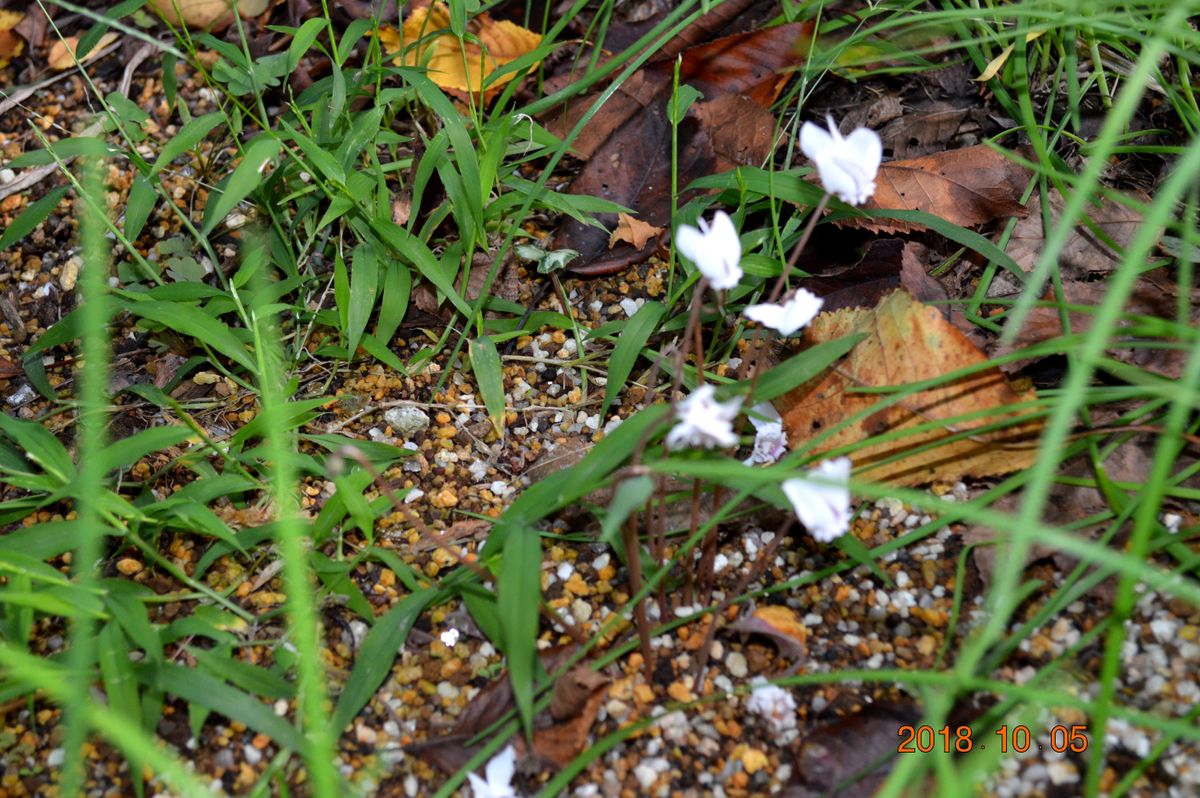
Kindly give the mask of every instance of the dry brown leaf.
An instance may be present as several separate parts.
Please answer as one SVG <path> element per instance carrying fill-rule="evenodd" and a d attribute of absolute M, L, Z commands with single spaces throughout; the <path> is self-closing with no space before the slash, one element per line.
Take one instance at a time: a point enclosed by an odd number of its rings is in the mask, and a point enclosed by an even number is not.
<path fill-rule="evenodd" d="M 13 58 L 17 57 L 25 50 L 25 40 L 12 29 L 25 18 L 25 13 L 8 10 L 0 10 L 0 68 L 7 66 Z"/>
<path fill-rule="evenodd" d="M 665 228 L 652 225 L 623 212 L 619 212 L 617 225 L 610 235 L 609 242 L 609 249 L 621 242 L 628 242 L 637 249 L 643 248 L 648 240 L 662 233 Z"/>
<path fill-rule="evenodd" d="M 72 68 L 76 65 L 75 51 L 78 44 L 79 36 L 71 36 L 66 38 L 55 41 L 48 54 L 48 66 L 56 71 L 60 71 Z M 85 64 L 95 59 L 107 47 L 119 38 L 119 34 L 111 31 L 104 34 L 79 63 Z"/>
<path fill-rule="evenodd" d="M 1159 341 L 1157 346 L 1147 345 L 1146 340 L 1133 340 L 1128 335 L 1114 334 L 1109 337 L 1108 352 L 1115 359 L 1173 379 L 1179 379 L 1191 353 L 1187 346 L 1172 346 L 1170 342 Z M 1141 274 L 1124 307 L 1126 313 L 1174 320 L 1179 306 L 1178 283 L 1167 270 L 1160 268 Z M 1032 309 L 1023 322 L 1013 342 L 1009 345 L 994 344 L 988 351 L 992 357 L 999 357 L 1029 346 L 1061 337 L 1064 333 L 1058 306 L 1040 306 Z M 1097 309 L 1107 295 L 1107 284 L 1101 281 L 1093 282 L 1065 281 L 1062 287 L 1064 299 L 1068 305 Z M 1081 334 L 1090 330 L 1095 311 L 1073 310 L 1068 313 L 1071 333 Z M 1200 323 L 1200 292 L 1193 292 L 1186 305 L 1190 308 L 1190 324 Z M 1028 360 L 1011 362 L 1002 367 L 1013 372 L 1029 364 Z M 1052 289 L 1044 298 L 1053 302 Z"/>
<path fill-rule="evenodd" d="M 925 211 L 964 227 L 974 227 L 1001 217 L 1024 216 L 1026 212 L 1019 200 L 1028 179 L 1027 170 L 990 147 L 979 145 L 940 153 L 930 156 L 884 163 L 880 168 L 876 182 L 876 192 L 864 208 Z M 897 232 L 921 229 L 922 225 L 896 220 L 853 218 L 842 222 L 872 230 Z"/>
<path fill-rule="evenodd" d="M 1065 279 L 1078 279 L 1094 273 L 1111 271 L 1120 264 L 1121 255 L 1106 243 L 1096 229 L 1123 250 L 1143 223 L 1142 215 L 1123 204 L 1102 198 L 1099 205 L 1089 205 L 1086 212 L 1095 229 L 1081 223 L 1075 227 L 1058 255 L 1059 269 Z M 1045 234 L 1041 209 L 1040 193 L 1035 192 L 1028 204 L 1029 215 L 1014 226 L 1006 251 L 1025 272 L 1032 271 L 1045 246 Z M 1053 188 L 1048 194 L 1050 219 L 1053 227 L 1058 225 L 1065 199 Z M 1152 199 L 1144 193 L 1138 192 L 1132 195 L 1140 202 L 1148 204 Z"/>
<path fill-rule="evenodd" d="M 429 78 L 441 88 L 466 93 L 479 93 L 485 80 L 500 68 L 537 48 L 541 41 L 541 35 L 508 21 L 498 21 L 483 13 L 468 24 L 468 31 L 479 40 L 462 43 L 448 31 L 450 23 L 449 11 L 445 3 L 439 2 L 429 7 L 413 9 L 403 25 L 402 40 L 396 36 L 394 30 L 380 29 L 381 40 L 386 46 L 398 48 L 412 44 L 394 63 L 409 66 L 427 66 Z M 516 77 L 519 73 L 509 72 L 493 80 L 484 96 L 490 96 Z"/>
<path fill-rule="evenodd" d="M 233 20 L 229 0 L 151 0 L 154 6 L 168 23 L 175 25 L 184 24 L 191 28 L 213 31 L 218 31 L 228 26 Z M 270 4 L 270 0 L 238 0 L 237 5 L 238 13 L 245 19 L 256 17 L 265 12 Z"/>
<path fill-rule="evenodd" d="M 945 438 L 1017 416 L 1005 408 L 1036 398 L 1032 390 L 1018 393 L 994 367 L 914 395 L 866 416 L 823 441 L 816 451 L 823 452 L 880 435 L 932 422 L 944 426 L 855 449 L 854 463 L 865 478 L 904 486 L 1002 474 L 1028 467 L 1036 458 L 1036 436 L 1041 425 L 1031 421 L 925 448 Z M 785 395 L 777 403 L 793 448 L 848 418 L 863 413 L 882 400 L 878 395 L 849 392 L 862 387 L 905 386 L 986 362 L 986 356 L 936 308 L 920 304 L 905 290 L 897 290 L 884 298 L 874 310 L 846 309 L 819 315 L 805 332 L 804 341 L 808 346 L 860 332 L 867 335 L 844 359 L 821 375 Z M 957 418 L 974 412 L 982 415 L 961 421 Z M 892 456 L 896 461 L 879 464 Z"/>
<path fill-rule="evenodd" d="M 936 102 L 926 109 L 898 117 L 889 122 L 879 133 L 885 149 L 890 149 L 893 158 L 902 159 L 924 156 L 945 149 L 946 143 L 952 140 L 970 111 L 968 107 L 958 108 L 946 102 Z"/>

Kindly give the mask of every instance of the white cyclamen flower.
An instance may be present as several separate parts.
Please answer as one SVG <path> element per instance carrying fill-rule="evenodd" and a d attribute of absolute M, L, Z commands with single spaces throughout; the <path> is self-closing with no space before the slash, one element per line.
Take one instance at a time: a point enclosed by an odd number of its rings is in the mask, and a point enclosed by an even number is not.
<path fill-rule="evenodd" d="M 705 448 L 736 446 L 739 440 L 731 424 L 738 414 L 742 401 L 740 397 L 722 403 L 715 400 L 715 388 L 710 384 L 703 384 L 695 389 L 690 395 L 678 403 L 676 410 L 677 422 L 667 435 L 666 445 L 673 449 L 686 447 Z"/>
<path fill-rule="evenodd" d="M 828 543 L 849 531 L 850 515 L 850 496 L 848 484 L 852 464 L 849 458 L 842 457 L 822 462 L 806 476 L 789 479 L 782 482 L 781 488 L 793 506 L 800 521 L 817 540 Z"/>
<path fill-rule="evenodd" d="M 515 774 L 516 754 L 513 746 L 509 745 L 488 762 L 485 769 L 486 781 L 473 773 L 468 774 L 474 798 L 519 798 L 511 783 Z"/>
<path fill-rule="evenodd" d="M 802 151 L 816 166 L 822 183 L 826 190 L 851 205 L 859 205 L 867 201 L 876 191 L 875 179 L 882 160 L 882 142 L 873 129 L 857 128 L 849 136 L 843 137 L 832 118 L 828 117 L 828 131 L 811 122 L 806 122 L 802 127 L 800 141 Z"/>
<path fill-rule="evenodd" d="M 782 419 L 774 407 L 768 402 L 753 406 L 750 419 L 756 430 L 756 435 L 753 452 L 743 463 L 747 465 L 774 463 L 787 452 L 787 440 L 782 427 Z M 756 415 L 766 417 L 760 419 Z"/>
<path fill-rule="evenodd" d="M 790 336 L 811 322 L 819 312 L 823 304 L 823 300 L 805 289 L 798 289 L 792 297 L 779 305 L 767 303 L 747 306 L 743 312 L 746 317 L 776 331 L 786 336 Z"/>
<path fill-rule="evenodd" d="M 678 250 L 695 264 L 714 289 L 723 290 L 735 287 L 744 273 L 740 267 L 741 247 L 738 233 L 730 217 L 723 211 L 717 211 L 710 225 L 702 218 L 698 220 L 699 229 L 683 224 L 676 230 L 675 240 Z"/>

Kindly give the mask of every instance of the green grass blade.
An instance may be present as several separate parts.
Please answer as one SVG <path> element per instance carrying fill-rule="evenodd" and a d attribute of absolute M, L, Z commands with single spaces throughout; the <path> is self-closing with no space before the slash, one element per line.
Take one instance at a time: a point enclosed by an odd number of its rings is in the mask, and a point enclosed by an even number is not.
<path fill-rule="evenodd" d="M 261 185 L 263 169 L 278 153 L 282 146 L 280 141 L 270 136 L 262 135 L 252 141 L 247 148 L 242 160 L 225 182 L 219 194 L 214 193 L 205 209 L 204 223 L 201 229 L 202 235 L 207 235 L 228 216 L 231 211 Z"/>
<path fill-rule="evenodd" d="M 515 703 L 524 728 L 532 735 L 534 680 L 536 676 L 537 658 L 536 646 L 541 589 L 541 573 L 542 553 L 540 536 L 537 530 L 526 528 L 509 535 L 505 544 L 497 587 L 499 612 L 503 641 Z"/>
<path fill-rule="evenodd" d="M 641 351 L 667 311 L 666 305 L 656 302 L 646 302 L 626 323 L 620 333 L 610 359 L 604 397 L 600 413 L 601 423 L 607 417 L 608 411 L 631 373 Z"/>
<path fill-rule="evenodd" d="M 505 408 L 505 399 L 502 366 L 499 354 L 491 338 L 484 336 L 470 341 L 469 346 L 471 365 L 485 406 L 497 434 L 502 434 L 504 426 Z"/>
<path fill-rule="evenodd" d="M 0 251 L 22 239 L 32 231 L 53 212 L 68 190 L 68 186 L 60 186 L 50 191 L 19 214 L 0 236 Z"/>

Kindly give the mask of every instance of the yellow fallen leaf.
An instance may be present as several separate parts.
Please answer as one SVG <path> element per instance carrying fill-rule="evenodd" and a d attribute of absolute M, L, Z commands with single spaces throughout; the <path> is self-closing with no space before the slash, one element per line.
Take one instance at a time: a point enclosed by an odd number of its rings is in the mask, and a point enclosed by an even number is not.
<path fill-rule="evenodd" d="M 79 40 L 79 36 L 72 36 L 55 41 L 49 52 L 47 62 L 49 67 L 54 70 L 60 71 L 72 68 L 76 65 L 75 51 Z M 89 50 L 80 63 L 85 64 L 97 58 L 103 50 L 118 39 L 119 34 L 110 31 L 104 34 L 96 44 Z"/>
<path fill-rule="evenodd" d="M 660 234 L 664 231 L 664 227 L 657 227 L 623 212 L 619 212 L 617 225 L 610 235 L 609 244 L 609 249 L 613 248 L 617 243 L 622 241 L 630 243 L 636 250 L 641 250 L 649 239 Z"/>
<path fill-rule="evenodd" d="M 1032 390 L 1017 391 L 997 368 L 988 368 L 916 393 L 886 407 L 871 409 L 889 397 L 854 389 L 906 385 L 927 381 L 986 362 L 986 356 L 935 307 L 923 305 L 902 288 L 886 296 L 874 309 L 848 308 L 820 314 L 805 331 L 804 341 L 811 345 L 858 333 L 867 334 L 839 363 L 779 399 L 776 404 L 793 448 L 852 417 L 859 419 L 822 441 L 813 453 L 825 452 L 871 438 L 895 433 L 889 440 L 855 448 L 853 455 L 857 475 L 875 481 L 908 486 L 1003 474 L 1029 467 L 1036 460 L 1039 421 L 1014 421 L 1022 411 L 1013 412 L 1012 406 L 1037 398 Z M 920 432 L 910 432 L 916 426 L 928 427 Z"/>
<path fill-rule="evenodd" d="M 977 82 L 987 82 L 997 75 L 1013 52 L 1015 48 L 1015 43 L 1007 47 L 987 64 L 984 70 L 979 77 L 974 80 Z M 1027 33 L 1025 39 L 1026 43 L 1033 41 L 1042 35 L 1045 31 L 1032 31 Z"/>
<path fill-rule="evenodd" d="M 24 51 L 25 41 L 21 36 L 13 32 L 13 28 L 23 20 L 25 13 L 9 10 L 0 10 L 0 68 L 7 66 L 13 58 L 17 57 Z"/>
<path fill-rule="evenodd" d="M 153 4 L 167 22 L 173 25 L 184 24 L 188 27 L 202 30 L 219 31 L 232 23 L 231 0 L 151 0 Z M 263 13 L 270 4 L 270 0 L 239 0 L 236 4 L 239 14 L 244 18 L 253 18 Z"/>
<path fill-rule="evenodd" d="M 438 2 L 429 7 L 414 9 L 403 24 L 402 41 L 409 47 L 395 63 L 407 66 L 426 66 L 431 80 L 441 88 L 468 93 L 479 93 L 487 79 L 500 68 L 537 48 L 541 40 L 540 35 L 508 21 L 497 21 L 483 13 L 468 23 L 468 32 L 479 40 L 461 42 L 449 32 L 449 11 L 444 3 Z M 517 73 L 506 73 L 488 84 L 487 93 L 496 91 L 516 77 Z M 392 45 L 394 33 L 388 34 L 381 28 L 380 39 L 385 45 Z"/>

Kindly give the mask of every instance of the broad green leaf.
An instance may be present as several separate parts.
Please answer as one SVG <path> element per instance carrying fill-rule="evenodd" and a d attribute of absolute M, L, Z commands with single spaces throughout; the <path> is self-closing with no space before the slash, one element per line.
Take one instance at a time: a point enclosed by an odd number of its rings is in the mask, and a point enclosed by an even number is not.
<path fill-rule="evenodd" d="M 618 534 L 621 527 L 633 512 L 646 505 L 654 491 L 654 479 L 648 475 L 642 475 L 622 480 L 614 492 L 607 511 L 601 522 L 600 542 L 606 543 L 616 548 L 621 548 Z M 627 552 L 627 556 L 636 556 L 636 552 Z"/>
<path fill-rule="evenodd" d="M 340 733 L 367 703 L 390 673 L 397 655 L 414 623 L 427 606 L 445 595 L 443 589 L 431 587 L 410 595 L 403 599 L 377 621 L 368 634 L 358 652 L 355 664 L 338 699 L 331 721 L 335 733 Z"/>
<path fill-rule="evenodd" d="M 351 263 L 349 306 L 345 334 L 347 351 L 353 357 L 373 311 L 378 297 L 380 268 L 375 249 L 370 244 L 360 244 L 353 251 Z"/>
<path fill-rule="evenodd" d="M 149 300 L 129 303 L 125 308 L 133 314 L 157 323 L 183 335 L 195 338 L 249 371 L 253 372 L 257 368 L 254 358 L 245 345 L 224 323 L 195 307 L 190 305 Z"/>
<path fill-rule="evenodd" d="M 57 557 L 78 546 L 80 535 L 87 534 L 77 521 L 49 521 L 32 526 L 19 528 L 0 537 L 0 550 L 20 553 L 41 560 L 45 560 Z M 116 531 L 106 527 L 100 527 L 104 533 L 116 535 Z"/>
<path fill-rule="evenodd" d="M 72 583 L 68 577 L 55 568 L 38 559 L 16 550 L 0 548 L 0 573 L 8 577 L 21 575 L 27 577 L 33 582 L 66 587 L 70 587 Z"/>
<path fill-rule="evenodd" d="M 40 424 L 12 417 L 5 413 L 0 413 L 0 431 L 9 437 L 25 454 L 31 460 L 62 485 L 72 481 L 76 475 L 75 465 L 64 445 L 47 429 Z"/>
<path fill-rule="evenodd" d="M 129 241 L 134 241 L 139 237 L 159 198 L 151 178 L 139 173 L 134 179 L 125 205 L 124 234 Z"/>
<path fill-rule="evenodd" d="M 103 139 L 92 137 L 72 137 L 53 143 L 50 148 L 29 151 L 11 160 L 7 165 L 11 169 L 22 169 L 32 166 L 42 166 L 76 157 L 93 157 L 98 159 L 120 155 L 119 151 L 110 147 Z"/>
<path fill-rule="evenodd" d="M 291 138 L 301 150 L 307 160 L 309 170 L 326 179 L 331 180 L 338 184 L 344 184 L 346 179 L 345 171 L 342 166 L 332 154 L 326 151 L 315 141 L 305 134 L 281 119 L 279 124 L 289 132 Z"/>
<path fill-rule="evenodd" d="M 205 649 L 188 645 L 187 650 L 196 660 L 200 670 L 211 674 L 257 697 L 274 700 L 290 698 L 295 694 L 294 685 L 285 680 L 275 673 L 262 667 L 252 665 L 221 653 L 221 649 Z"/>
<path fill-rule="evenodd" d="M 600 413 L 600 419 L 602 424 L 607 416 L 609 408 L 626 382 L 641 351 L 665 314 L 667 309 L 665 305 L 657 302 L 646 302 L 628 321 L 619 335 L 611 357 L 606 377 L 605 394 Z"/>
<path fill-rule="evenodd" d="M 114 469 L 131 467 L 148 454 L 178 445 L 193 434 L 192 429 L 182 424 L 172 424 L 163 426 L 151 427 L 128 437 L 112 441 L 99 454 L 103 464 L 102 470 L 105 474 Z"/>
<path fill-rule="evenodd" d="M 112 579 L 102 580 L 102 587 L 106 590 L 105 605 L 113 619 L 119 624 L 132 642 L 143 650 L 146 658 L 152 661 L 161 661 L 163 657 L 162 639 L 159 633 L 150 622 L 145 600 L 154 596 L 153 592 L 148 588 L 125 579 Z"/>
<path fill-rule="evenodd" d="M 370 544 L 374 542 L 374 524 L 375 516 L 368 501 L 363 495 L 364 489 L 372 483 L 372 474 L 368 471 L 360 469 L 348 474 L 335 476 L 333 480 L 336 490 L 335 494 L 347 509 L 352 519 Z"/>
<path fill-rule="evenodd" d="M 204 671 L 170 663 L 157 664 L 138 663 L 132 667 L 140 682 L 212 711 L 241 722 L 251 729 L 269 735 L 278 746 L 295 751 L 304 750 L 304 741 L 298 730 L 284 719 L 276 715 L 271 707 L 266 705 L 256 696 L 235 688 Z"/>
<path fill-rule="evenodd" d="M 119 626 L 114 623 L 107 623 L 100 631 L 97 637 L 96 653 L 108 703 L 112 710 L 131 721 L 139 721 L 141 716 L 141 705 L 138 687 L 129 657 L 127 641 Z"/>
<path fill-rule="evenodd" d="M 350 571 L 353 567 L 353 562 L 341 562 L 333 560 L 318 551 L 313 551 L 310 555 L 310 560 L 313 570 L 330 594 L 342 598 L 347 606 L 369 624 L 374 624 L 376 620 L 373 607 L 358 586 L 350 576 Z"/>
<path fill-rule="evenodd" d="M 509 535 L 504 547 L 497 587 L 497 601 L 504 646 L 516 706 L 524 728 L 532 734 L 534 680 L 536 675 L 536 645 L 539 610 L 541 599 L 541 574 L 542 552 L 539 532 L 531 528 L 523 528 Z"/>
<path fill-rule="evenodd" d="M 372 228 L 386 244 L 394 249 L 417 268 L 420 273 L 454 304 L 455 308 L 469 318 L 472 312 L 471 305 L 458 294 L 443 266 L 429 249 L 427 245 L 415 236 L 389 219 L 372 219 L 370 223 Z"/>
<path fill-rule="evenodd" d="M 69 188 L 68 186 L 61 186 L 51 190 L 43 197 L 32 204 L 19 214 L 0 236 L 0 251 L 22 239 L 36 228 L 56 207 Z"/>
<path fill-rule="evenodd" d="M 288 50 L 287 71 L 288 75 L 294 72 L 302 57 L 311 47 L 322 30 L 326 29 L 327 22 L 322 15 L 306 20 L 294 33 Z"/>
<path fill-rule="evenodd" d="M 471 365 L 486 408 L 497 434 L 502 434 L 505 414 L 505 398 L 501 360 L 495 345 L 488 336 L 469 341 Z"/>
<path fill-rule="evenodd" d="M 687 84 L 677 86 L 679 87 L 668 102 L 668 119 L 675 125 L 681 124 L 689 109 L 696 100 L 704 96 L 703 94 L 692 86 Z"/>
<path fill-rule="evenodd" d="M 192 149 L 204 139 L 210 132 L 224 121 L 225 117 L 219 112 L 213 112 L 195 118 L 188 122 L 164 145 L 152 167 L 152 173 L 157 173 L 161 171 L 179 156 Z"/>
<path fill-rule="evenodd" d="M 834 340 L 822 343 L 805 350 L 764 373 L 759 379 L 754 392 L 754 400 L 758 402 L 771 400 L 814 378 L 821 373 L 831 364 L 847 353 L 860 341 L 864 338 L 865 334 L 857 333 Z M 738 389 L 749 388 L 751 381 L 744 381 L 731 388 L 728 392 L 736 393 Z"/>
<path fill-rule="evenodd" d="M 219 194 L 210 197 L 205 212 L 205 220 L 201 232 L 206 236 L 230 214 L 239 203 L 250 195 L 261 184 L 263 168 L 277 155 L 281 147 L 281 141 L 267 135 L 260 135 L 249 144 L 242 160 L 225 182 Z"/>

